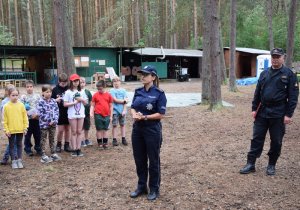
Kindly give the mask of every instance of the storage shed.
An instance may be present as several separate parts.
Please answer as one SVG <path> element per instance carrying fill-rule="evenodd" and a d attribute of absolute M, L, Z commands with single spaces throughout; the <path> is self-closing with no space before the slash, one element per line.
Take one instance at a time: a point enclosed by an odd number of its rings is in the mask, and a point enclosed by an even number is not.
<path fill-rule="evenodd" d="M 260 55 L 269 55 L 271 51 L 249 48 L 236 48 L 236 76 L 237 78 L 256 77 L 257 71 L 257 56 Z M 231 68 L 230 67 L 230 48 L 225 46 L 224 50 L 225 64 L 227 69 Z"/>
<path fill-rule="evenodd" d="M 133 53 L 140 55 L 142 64 L 148 62 L 165 62 L 167 67 L 161 74 L 165 75 L 167 79 L 174 79 L 178 77 L 178 71 L 183 68 L 187 69 L 187 73 L 193 78 L 199 78 L 202 68 L 202 51 L 198 50 L 178 49 L 173 49 L 151 48 L 141 48 L 139 49 L 133 50 Z"/>

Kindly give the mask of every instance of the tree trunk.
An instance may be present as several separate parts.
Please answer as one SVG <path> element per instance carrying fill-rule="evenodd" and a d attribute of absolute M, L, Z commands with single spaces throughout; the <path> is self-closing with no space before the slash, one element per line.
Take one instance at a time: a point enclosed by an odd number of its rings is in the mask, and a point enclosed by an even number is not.
<path fill-rule="evenodd" d="M 222 84 L 226 85 L 227 83 L 227 74 L 225 62 L 224 53 L 224 48 L 223 44 L 222 35 L 221 24 L 219 24 L 220 37 L 219 37 L 220 53 L 220 64 L 221 78 Z"/>
<path fill-rule="evenodd" d="M 33 31 L 32 24 L 31 9 L 30 10 L 31 6 L 31 0 L 27 0 L 27 14 L 28 30 L 27 28 L 28 32 L 28 36 L 29 40 L 28 39 L 29 43 L 27 43 L 31 46 L 33 46 Z"/>
<path fill-rule="evenodd" d="M 10 0 L 7 0 L 7 18 L 8 22 L 7 20 L 8 24 L 7 22 L 8 30 L 9 31 L 11 32 L 12 31 L 11 28 L 12 28 L 11 25 L 11 11 L 10 4 Z"/>
<path fill-rule="evenodd" d="M 27 31 L 28 25 L 25 19 L 26 18 L 19 18 L 22 17 L 26 17 L 26 10 L 22 9 L 22 2 L 20 1 L 18 1 L 18 13 L 19 31 L 20 39 L 19 37 L 20 45 L 28 45 L 29 43 L 29 39 Z"/>
<path fill-rule="evenodd" d="M 38 11 L 39 15 L 40 31 L 40 35 L 41 45 L 44 46 L 45 46 L 45 34 L 43 22 L 45 21 L 44 18 L 43 14 L 43 10 L 41 2 L 41 0 L 38 0 Z"/>
<path fill-rule="evenodd" d="M 132 4 L 131 4 L 129 12 L 130 22 L 131 41 L 131 45 L 134 46 L 135 42 L 134 24 L 134 20 L 132 19 L 134 19 L 134 15 L 133 13 L 134 9 Z"/>
<path fill-rule="evenodd" d="M 169 11 L 168 2 L 170 1 L 166 0 L 165 1 L 165 8 L 166 6 L 165 13 L 165 29 L 164 33 L 165 35 L 165 39 L 164 44 L 165 48 L 170 48 L 169 35 L 169 18 L 168 18 L 170 14 Z"/>
<path fill-rule="evenodd" d="M 197 0 L 194 0 L 194 48 L 197 49 L 198 49 L 198 26 L 197 15 L 198 17 L 197 11 L 198 7 L 197 6 Z"/>
<path fill-rule="evenodd" d="M 136 38 L 137 42 L 139 42 L 140 38 L 141 40 L 140 25 L 140 19 L 139 17 L 140 13 L 139 2 L 138 0 L 134 2 L 135 6 L 135 10 L 134 14 L 135 20 L 135 28 L 137 37 Z"/>
<path fill-rule="evenodd" d="M 0 25 L 4 25 L 4 10 L 3 12 L 4 9 L 3 0 L 0 0 Z"/>
<path fill-rule="evenodd" d="M 235 69 L 236 65 L 235 61 L 236 47 L 236 0 L 231 0 L 231 13 L 230 11 L 231 17 L 231 22 L 230 26 L 231 30 L 230 35 L 230 60 L 229 85 L 229 89 L 231 92 L 235 92 L 237 91 L 236 82 L 236 76 Z"/>
<path fill-rule="evenodd" d="M 68 0 L 54 0 L 53 3 L 53 13 L 55 29 L 56 52 L 58 73 L 62 73 L 63 72 L 69 75 L 76 72 L 75 67 L 74 61 L 73 50 L 71 44 L 71 37 L 70 30 L 69 25 L 70 27 L 69 21 L 70 23 L 69 15 L 67 11 L 67 6 L 66 1 Z"/>
<path fill-rule="evenodd" d="M 221 21 L 219 21 L 219 31 L 220 35 L 219 37 L 220 53 L 220 63 L 221 79 L 221 83 L 225 85 L 227 84 L 227 74 L 225 62 L 224 53 L 224 49 L 222 36 L 222 32 Z M 219 2 L 218 16 L 221 17 L 220 8 L 221 10 L 221 2 Z"/>
<path fill-rule="evenodd" d="M 99 37 L 99 18 L 100 20 L 99 11 L 99 1 L 97 0 L 95 0 L 95 23 L 96 35 L 96 39 L 100 38 Z"/>
<path fill-rule="evenodd" d="M 204 7 L 203 14 L 203 41 L 202 48 L 203 46 L 202 66 L 201 78 L 202 80 L 202 88 L 201 103 L 205 105 L 209 103 L 210 99 L 210 82 L 211 76 L 210 71 L 209 71 L 211 67 L 209 66 L 211 65 L 209 57 L 211 48 L 210 45 L 210 39 L 209 35 L 210 31 L 210 20 L 211 8 L 211 4 L 210 0 L 205 0 L 203 3 L 203 9 Z"/>
<path fill-rule="evenodd" d="M 273 29 L 272 24 L 272 18 L 273 20 L 272 16 L 273 12 L 272 0 L 266 0 L 267 8 L 268 25 L 269 39 L 269 46 L 271 51 L 274 47 Z"/>
<path fill-rule="evenodd" d="M 298 0 L 291 0 L 290 10 L 289 15 L 288 32 L 287 39 L 287 44 L 286 48 L 287 48 L 286 56 L 286 60 L 285 65 L 290 68 L 292 68 L 293 54 L 294 48 L 295 30 L 296 24 L 297 6 Z"/>
<path fill-rule="evenodd" d="M 150 27 L 148 26 L 149 22 L 148 19 L 149 15 L 148 2 L 149 1 L 145 0 L 144 3 L 144 17 L 143 15 L 144 21 L 144 28 L 146 27 Z M 145 41 L 146 43 L 145 44 L 149 46 L 151 46 L 150 43 L 150 38 L 149 34 L 147 30 L 143 30 L 147 33 L 144 33 Z"/>
<path fill-rule="evenodd" d="M 210 110 L 212 110 L 222 106 L 221 89 L 221 81 L 220 60 L 220 46 L 219 41 L 220 37 L 219 28 L 219 23 L 218 10 L 219 0 L 210 0 L 211 2 L 211 12 L 210 17 L 211 21 L 210 22 L 210 45 L 211 47 L 209 59 L 210 65 L 211 78 L 210 85 Z"/>
<path fill-rule="evenodd" d="M 75 13 L 73 16 L 73 33 L 74 45 L 79 47 L 83 47 L 84 45 L 84 41 L 83 24 L 82 7 L 82 1 L 80 0 L 78 0 L 74 2 L 74 9 Z"/>
<path fill-rule="evenodd" d="M 18 12 L 18 5 L 17 0 L 14 0 L 14 4 L 15 20 L 15 29 L 16 35 L 15 33 L 16 44 L 19 45 L 20 45 L 20 43 L 19 36 L 20 38 L 19 29 L 19 23 L 18 19 L 19 21 Z"/>
<path fill-rule="evenodd" d="M 177 49 L 177 34 L 175 30 L 176 20 L 176 0 L 172 0 L 172 16 L 171 21 L 172 37 L 172 47 L 173 49 Z"/>
<path fill-rule="evenodd" d="M 124 46 L 128 46 L 128 29 L 127 18 L 126 18 L 127 16 L 125 10 L 125 0 L 123 0 L 122 3 L 123 3 L 122 14 L 122 21 L 123 37 L 123 44 Z"/>

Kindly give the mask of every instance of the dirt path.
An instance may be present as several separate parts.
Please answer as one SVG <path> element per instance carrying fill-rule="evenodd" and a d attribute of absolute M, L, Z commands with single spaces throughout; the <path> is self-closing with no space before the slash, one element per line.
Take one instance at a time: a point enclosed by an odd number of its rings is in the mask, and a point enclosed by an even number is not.
<path fill-rule="evenodd" d="M 95 146 L 83 148 L 85 156 L 81 158 L 75 158 L 64 152 L 61 154 L 63 161 L 45 165 L 41 164 L 38 156 L 24 158 L 26 166 L 25 170 L 12 170 L 10 166 L 0 166 L 0 184 L 1 188 L 0 201 L 0 209 L 198 209 L 300 209 L 300 158 L 299 154 L 300 146 L 299 128 L 300 122 L 300 107 L 299 103 L 293 119 L 294 123 L 288 126 L 280 159 L 278 163 L 276 176 L 270 177 L 265 175 L 265 169 L 267 162 L 267 153 L 270 142 L 267 138 L 263 154 L 257 163 L 257 172 L 249 175 L 241 175 L 237 172 L 245 163 L 252 133 L 252 120 L 250 116 L 250 106 L 255 86 L 239 87 L 239 93 L 229 93 L 226 87 L 222 87 L 223 100 L 233 104 L 235 108 L 225 108 L 217 112 L 208 112 L 206 106 L 196 106 L 176 108 L 171 108 L 167 110 L 169 118 L 164 119 L 163 126 L 163 135 L 164 139 L 161 152 L 162 177 L 161 190 L 161 196 L 156 202 L 148 202 L 145 197 L 134 199 L 129 198 L 129 192 L 135 188 L 137 181 L 131 146 L 110 147 L 104 151 Z M 184 83 L 174 82 L 162 82 L 160 87 L 169 93 L 183 92 L 201 92 L 201 84 L 199 80 Z M 130 142 L 132 120 L 128 114 L 127 119 L 127 138 Z M 140 83 L 130 83 L 123 85 L 128 91 L 133 91 Z M 1 154 L 3 154 L 4 146 L 7 140 L 1 132 L 2 140 L 0 144 Z M 91 129 L 91 137 L 95 144 L 95 130 Z"/>

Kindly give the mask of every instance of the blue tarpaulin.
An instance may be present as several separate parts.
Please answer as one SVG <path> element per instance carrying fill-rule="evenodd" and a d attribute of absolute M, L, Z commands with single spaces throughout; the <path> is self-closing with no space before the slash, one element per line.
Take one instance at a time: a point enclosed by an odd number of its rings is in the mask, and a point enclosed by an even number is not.
<path fill-rule="evenodd" d="M 248 78 L 240 79 L 236 80 L 236 84 L 238 85 L 245 86 L 249 85 L 256 84 L 258 80 L 258 78 L 254 77 L 250 77 L 252 78 Z"/>

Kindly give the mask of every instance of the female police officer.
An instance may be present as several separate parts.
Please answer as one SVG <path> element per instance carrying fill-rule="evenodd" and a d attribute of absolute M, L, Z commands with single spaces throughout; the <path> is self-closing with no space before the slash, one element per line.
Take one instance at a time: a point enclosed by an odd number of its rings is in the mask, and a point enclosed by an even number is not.
<path fill-rule="evenodd" d="M 135 198 L 147 192 L 148 167 L 149 169 L 149 186 L 150 192 L 147 196 L 148 200 L 154 200 L 159 196 L 160 178 L 160 148 L 162 140 L 162 128 L 160 120 L 162 119 L 166 111 L 166 97 L 163 91 L 158 88 L 158 79 L 157 72 L 154 66 L 149 65 L 137 72 L 141 74 L 141 81 L 144 86 L 135 90 L 135 92 L 131 107 L 131 113 L 134 120 L 132 135 L 132 140 L 133 154 L 136 166 L 136 170 L 138 177 L 138 182 L 137 189 L 129 195 L 131 198 Z M 148 158 L 149 160 L 149 168 L 148 165 Z"/>

